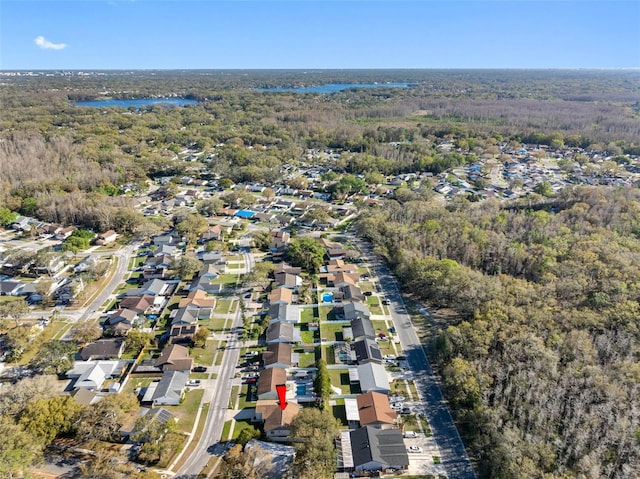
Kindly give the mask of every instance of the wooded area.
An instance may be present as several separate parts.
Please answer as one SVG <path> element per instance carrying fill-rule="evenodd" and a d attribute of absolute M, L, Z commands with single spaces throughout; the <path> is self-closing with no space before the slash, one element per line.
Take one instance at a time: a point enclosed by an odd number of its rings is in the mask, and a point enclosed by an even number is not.
<path fill-rule="evenodd" d="M 488 201 L 481 204 L 462 203 L 446 206 L 418 201 L 371 210 L 357 228 L 388 259 L 407 291 L 429 304 L 456 310 L 458 320 L 447 327 L 431 346 L 435 349 L 447 392 L 483 477 L 502 478 L 525 477 L 635 478 L 640 470 L 640 428 L 639 299 L 640 211 L 638 190 L 579 188 L 564 191 L 555 199 L 506 204 Z"/>
<path fill-rule="evenodd" d="M 289 177 L 290 168 L 304 164 L 322 167 L 327 196 L 340 201 L 388 187 L 387 176 L 418 172 L 437 174 L 483 159 L 500 159 L 500 144 L 516 150 L 524 144 L 588 150 L 616 165 L 640 153 L 640 74 L 636 71 L 388 71 L 281 71 L 105 72 L 96 75 L 2 76 L 0 86 L 0 221 L 11 224 L 14 212 L 52 222 L 99 231 L 111 230 L 148 236 L 173 222 L 191 240 L 206 227 L 206 219 L 174 210 L 173 217 L 145 216 L 133 208 L 136 194 L 163 177 L 163 198 L 175 197 L 183 175 L 206 180 L 216 178 L 221 191 L 239 182 L 257 182 L 306 189 L 307 177 Z M 427 179 L 424 187 L 413 189 L 405 183 L 371 207 L 358 203 L 365 211 L 355 227 L 390 263 L 405 289 L 430 306 L 453 309 L 456 318 L 427 345 L 437 361 L 450 403 L 481 478 L 600 478 L 631 479 L 640 477 L 640 305 L 640 194 L 636 188 L 570 187 L 557 193 L 544 183 L 526 198 L 503 202 L 493 199 L 474 204 L 459 196 L 445 204 L 435 200 Z M 10 439 L 0 449 L 2 459 L 31 465 L 56 435 L 80 436 L 113 434 L 121 417 L 108 424 L 99 420 L 105 405 L 80 408 L 51 395 L 43 378 L 25 380 L 0 396 L 0 429 Z M 185 97 L 199 101 L 196 105 L 172 108 L 159 105 L 138 108 L 78 107 L 73 102 L 89 98 Z M 314 432 L 326 419 L 320 414 L 296 425 L 325 453 L 317 460 L 293 464 L 301 477 L 312 477 L 316 469 L 330 475 L 331 440 Z M 330 83 L 408 82 L 408 88 L 349 89 L 331 94 L 262 91 L 256 88 L 305 86 Z M 227 205 L 242 207 L 256 200 L 247 190 L 233 190 L 196 205 L 203 215 Z M 312 271 L 319 266 L 315 251 L 302 240 L 295 240 L 289 254 Z M 54 345 L 46 352 L 60 359 L 62 369 L 69 359 L 65 351 Z M 191 267 L 187 260 L 171 267 L 187 272 Z M 185 150 L 203 153 L 187 162 Z M 330 216 L 320 207 L 306 215 Z M 308 460 L 304 444 L 299 457 Z M 162 452 L 145 451 L 151 459 Z"/>

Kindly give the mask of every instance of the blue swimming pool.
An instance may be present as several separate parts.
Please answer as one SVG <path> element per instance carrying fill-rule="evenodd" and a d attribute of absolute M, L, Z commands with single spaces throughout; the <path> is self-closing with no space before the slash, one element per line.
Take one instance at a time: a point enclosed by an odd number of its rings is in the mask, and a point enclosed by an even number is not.
<path fill-rule="evenodd" d="M 298 384 L 296 388 L 296 392 L 298 396 L 304 396 L 306 393 L 306 385 L 304 384 Z"/>
<path fill-rule="evenodd" d="M 322 294 L 322 302 L 325 303 L 331 303 L 333 300 L 333 293 L 328 292 Z"/>

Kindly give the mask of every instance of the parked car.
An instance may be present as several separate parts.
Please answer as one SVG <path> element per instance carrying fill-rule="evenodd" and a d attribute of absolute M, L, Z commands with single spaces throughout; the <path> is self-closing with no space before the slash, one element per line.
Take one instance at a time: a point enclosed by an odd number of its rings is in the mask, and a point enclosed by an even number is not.
<path fill-rule="evenodd" d="M 411 414 L 411 409 L 408 407 L 404 407 L 400 410 L 400 414 Z"/>
<path fill-rule="evenodd" d="M 199 379 L 195 379 L 197 380 L 189 380 L 187 383 L 188 386 L 199 386 L 201 382 Z"/>
<path fill-rule="evenodd" d="M 391 303 L 389 299 L 384 299 L 382 302 L 383 305 L 390 305 Z"/>
<path fill-rule="evenodd" d="M 373 293 L 370 291 L 366 291 L 362 293 L 366 296 L 372 296 Z"/>
<path fill-rule="evenodd" d="M 205 372 L 207 371 L 207 367 L 203 366 L 196 366 L 191 370 L 194 372 Z"/>
<path fill-rule="evenodd" d="M 418 446 L 409 446 L 408 448 L 408 452 L 413 453 L 422 453 L 423 451 L 422 447 Z"/>
<path fill-rule="evenodd" d="M 417 433 L 414 431 L 405 431 L 404 433 L 404 437 L 407 438 L 415 438 L 417 437 Z"/>

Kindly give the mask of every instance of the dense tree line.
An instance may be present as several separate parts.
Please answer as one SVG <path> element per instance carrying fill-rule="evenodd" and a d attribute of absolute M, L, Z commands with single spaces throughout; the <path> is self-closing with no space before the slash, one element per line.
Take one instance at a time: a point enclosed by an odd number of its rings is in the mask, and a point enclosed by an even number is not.
<path fill-rule="evenodd" d="M 580 188 L 565 191 L 555 199 L 534 198 L 513 204 L 459 202 L 448 207 L 417 201 L 400 205 L 392 201 L 383 209 L 369 211 L 357 228 L 389 260 L 406 289 L 433 306 L 453 309 L 459 318 L 433 341 L 446 390 L 474 456 L 479 459 L 482 476 L 493 478 L 528 477 L 635 478 L 640 470 L 640 364 L 639 291 L 640 268 L 640 206 L 637 190 Z"/>

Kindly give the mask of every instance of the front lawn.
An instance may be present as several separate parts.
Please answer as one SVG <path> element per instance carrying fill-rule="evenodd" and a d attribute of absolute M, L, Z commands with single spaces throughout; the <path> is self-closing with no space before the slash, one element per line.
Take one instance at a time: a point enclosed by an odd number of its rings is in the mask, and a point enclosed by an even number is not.
<path fill-rule="evenodd" d="M 162 406 L 164 407 L 178 418 L 178 428 L 181 432 L 190 433 L 194 424 L 196 415 L 198 410 L 204 393 L 204 389 L 194 389 L 188 391 L 185 395 L 184 399 L 180 405 L 176 406 Z"/>

